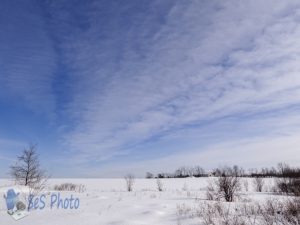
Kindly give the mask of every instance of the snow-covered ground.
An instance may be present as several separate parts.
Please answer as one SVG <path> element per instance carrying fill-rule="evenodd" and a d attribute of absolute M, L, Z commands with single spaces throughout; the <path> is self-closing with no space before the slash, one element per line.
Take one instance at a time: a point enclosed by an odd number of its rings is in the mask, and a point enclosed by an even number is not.
<path fill-rule="evenodd" d="M 206 188 L 208 179 L 213 178 L 186 178 L 184 179 L 161 179 L 164 191 L 160 192 L 157 189 L 157 184 L 155 179 L 136 179 L 133 188 L 133 192 L 126 192 L 125 179 L 51 179 L 47 188 L 45 200 L 46 205 L 43 209 L 32 210 L 28 216 L 16 222 L 7 214 L 5 200 L 2 196 L 11 187 L 17 188 L 12 181 L 6 180 L 0 180 L 0 225 L 14 224 L 25 225 L 31 224 L 80 225 L 142 225 L 146 224 L 153 225 L 201 224 L 200 217 L 188 218 L 190 217 L 182 218 L 178 215 L 178 208 L 184 207 L 191 208 L 196 207 L 201 202 L 206 201 Z M 59 193 L 52 188 L 57 184 L 67 183 L 66 182 L 85 185 L 86 189 L 83 193 L 73 192 L 60 192 L 62 199 L 71 197 L 80 199 L 80 205 L 78 209 L 64 209 L 50 208 L 50 196 L 54 193 Z M 270 191 L 273 179 L 266 179 L 265 183 L 264 192 L 260 193 L 255 192 L 250 178 L 242 179 L 242 189 L 241 196 L 244 201 L 262 201 L 273 195 Z M 248 183 L 249 188 L 246 192 L 245 179 Z M 281 197 L 279 195 L 273 197 Z"/>

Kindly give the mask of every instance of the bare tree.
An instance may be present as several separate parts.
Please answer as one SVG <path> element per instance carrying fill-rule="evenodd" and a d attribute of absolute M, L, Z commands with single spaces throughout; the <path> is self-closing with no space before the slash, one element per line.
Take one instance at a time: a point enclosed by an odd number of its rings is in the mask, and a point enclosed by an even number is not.
<path fill-rule="evenodd" d="M 262 192 L 264 184 L 264 179 L 261 177 L 255 177 L 253 181 L 254 186 L 257 192 Z"/>
<path fill-rule="evenodd" d="M 194 168 L 194 176 L 197 177 L 204 177 L 205 175 L 205 171 L 202 167 L 198 166 L 197 166 L 195 167 Z"/>
<path fill-rule="evenodd" d="M 135 181 L 135 179 L 134 175 L 130 174 L 129 174 L 124 177 L 124 178 L 126 182 L 127 191 L 131 192 L 133 190 L 133 186 Z"/>
<path fill-rule="evenodd" d="M 234 171 L 231 171 L 235 174 L 234 175 L 239 177 L 243 176 L 245 172 L 244 173 L 244 169 L 236 165 L 234 165 L 232 169 Z"/>
<path fill-rule="evenodd" d="M 24 194 L 24 198 L 29 202 L 32 201 L 33 197 L 43 190 L 46 186 L 48 178 L 49 178 L 45 171 L 40 168 L 40 165 L 38 155 L 36 151 L 36 146 L 31 144 L 26 148 L 23 151 L 21 155 L 17 157 L 17 161 L 14 166 L 10 166 L 10 172 L 14 179 L 16 183 L 27 186 L 29 191 L 28 194 Z M 28 211 L 30 207 L 28 203 Z"/>
<path fill-rule="evenodd" d="M 157 187 L 158 191 L 161 191 L 159 192 L 163 191 L 163 184 L 161 180 L 159 179 L 156 180 L 157 184 Z"/>
<path fill-rule="evenodd" d="M 178 168 L 175 172 L 174 177 L 177 178 L 184 178 L 189 176 L 189 170 L 188 168 L 183 166 L 183 167 Z"/>
<path fill-rule="evenodd" d="M 24 185 L 34 189 L 42 189 L 44 186 L 46 182 L 47 178 L 45 171 L 40 168 L 40 165 L 38 155 L 36 151 L 37 147 L 36 146 L 31 144 L 29 147 L 24 149 L 22 154 L 19 156 L 17 161 L 15 165 L 10 167 L 11 171 L 10 170 L 11 174 L 14 178 L 18 184 Z"/>
<path fill-rule="evenodd" d="M 146 175 L 146 179 L 150 179 L 154 177 L 154 176 L 151 172 L 147 172 Z"/>

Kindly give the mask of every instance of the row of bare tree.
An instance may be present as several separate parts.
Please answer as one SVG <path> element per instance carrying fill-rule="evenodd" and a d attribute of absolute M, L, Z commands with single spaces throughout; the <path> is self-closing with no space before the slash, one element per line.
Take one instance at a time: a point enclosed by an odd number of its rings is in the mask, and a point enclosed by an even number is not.
<path fill-rule="evenodd" d="M 179 168 L 173 173 L 159 173 L 156 177 L 153 173 L 149 172 L 146 173 L 146 177 L 147 179 L 156 178 L 177 178 L 196 177 L 203 177 L 208 176 L 204 169 L 203 168 L 199 166 L 191 167 L 184 167 L 184 166 Z"/>
<path fill-rule="evenodd" d="M 279 163 L 277 168 L 273 167 L 269 168 L 262 168 L 261 170 L 253 169 L 249 169 L 247 173 L 242 167 L 235 165 L 231 168 L 231 172 L 235 174 L 236 176 L 241 177 L 281 177 L 300 178 L 300 168 L 296 167 L 291 167 L 287 164 L 283 163 Z M 204 177 L 213 176 L 217 177 L 221 176 L 224 172 L 222 168 L 215 168 L 210 172 L 206 172 L 202 167 L 198 166 L 192 167 L 187 167 L 183 166 L 179 168 L 173 173 L 159 173 L 156 175 L 150 172 L 146 173 L 146 179 L 157 178 L 176 178 L 199 177 Z"/>
<path fill-rule="evenodd" d="M 207 188 L 207 198 L 210 200 L 218 200 L 223 199 L 228 202 L 232 202 L 237 197 L 239 192 L 241 188 L 241 177 L 235 168 L 228 167 L 218 168 L 220 175 L 210 181 Z M 277 173 L 278 176 L 275 177 L 275 186 L 273 187 L 273 191 L 284 194 L 295 196 L 300 196 L 300 174 L 298 173 L 299 169 L 290 167 L 286 164 L 280 164 Z M 257 192 L 262 192 L 264 184 L 264 177 L 258 176 L 253 178 L 253 183 Z"/>
<path fill-rule="evenodd" d="M 223 197 L 227 201 L 233 201 L 234 195 L 238 190 L 240 186 L 240 177 L 255 177 L 254 183 L 255 182 L 257 191 L 262 191 L 263 181 L 263 176 L 272 174 L 272 176 L 276 177 L 276 187 L 279 192 L 287 194 L 291 194 L 296 196 L 300 196 L 300 168 L 290 166 L 283 163 L 279 163 L 277 169 L 273 168 L 269 170 L 264 169 L 259 173 L 246 174 L 243 168 L 237 166 L 220 168 L 214 169 L 210 175 L 217 177 L 214 181 L 214 184 L 210 184 L 208 187 L 208 193 L 217 193 L 217 198 Z M 30 145 L 28 148 L 24 149 L 21 155 L 17 158 L 17 162 L 11 168 L 11 174 L 15 179 L 18 184 L 24 185 L 35 191 L 43 189 L 48 178 L 44 170 L 41 169 L 38 156 L 35 145 Z M 208 175 L 202 167 L 197 166 L 195 167 L 181 167 L 172 174 L 162 173 L 158 174 L 155 178 L 174 178 L 197 177 L 204 177 Z M 134 183 L 134 175 L 127 175 L 125 178 L 128 191 L 131 191 Z M 154 178 L 153 174 L 148 172 L 145 178 Z M 159 191 L 162 184 L 159 180 L 158 183 Z"/>

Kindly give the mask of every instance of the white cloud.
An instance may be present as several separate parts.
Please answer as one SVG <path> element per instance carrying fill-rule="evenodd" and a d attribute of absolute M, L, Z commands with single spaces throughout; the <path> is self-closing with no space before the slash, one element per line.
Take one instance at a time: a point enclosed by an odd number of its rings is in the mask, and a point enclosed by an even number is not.
<path fill-rule="evenodd" d="M 94 4 L 95 10 L 89 11 L 88 18 L 89 28 L 68 39 L 64 46 L 67 50 L 66 59 L 72 68 L 74 101 L 67 106 L 67 112 L 76 122 L 74 129 L 65 135 L 64 143 L 85 160 L 93 158 L 104 159 L 120 154 L 128 154 L 128 146 L 133 146 L 151 138 L 169 131 L 176 132 L 177 129 L 203 121 L 213 121 L 224 117 L 242 115 L 247 119 L 247 115 L 258 115 L 264 112 L 286 110 L 288 115 L 289 107 L 299 105 L 300 79 L 299 75 L 300 45 L 298 38 L 300 34 L 299 21 L 299 4 L 295 1 L 214 2 L 203 3 L 202 1 L 185 3 L 177 1 L 161 19 L 163 23 L 157 21 L 152 11 L 138 12 L 131 18 L 135 23 L 122 22 L 122 16 L 127 15 L 131 5 L 119 6 L 115 12 L 109 11 L 112 21 L 101 23 L 102 5 Z M 286 119 L 284 114 L 275 121 L 279 124 Z M 256 148 L 262 149 L 259 138 Z M 291 122 L 290 129 L 295 128 Z M 258 153 L 253 146 L 252 151 Z M 264 131 L 268 134 L 273 131 Z M 250 128 L 255 132 L 255 127 Z"/>

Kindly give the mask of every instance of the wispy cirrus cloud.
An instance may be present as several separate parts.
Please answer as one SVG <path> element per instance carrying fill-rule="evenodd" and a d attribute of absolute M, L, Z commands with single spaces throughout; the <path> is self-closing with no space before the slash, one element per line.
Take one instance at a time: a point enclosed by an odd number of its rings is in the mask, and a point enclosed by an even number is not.
<path fill-rule="evenodd" d="M 296 1 L 280 2 L 267 1 L 261 2 L 191 2 L 173 1 L 166 3 L 155 1 L 140 3 L 132 2 L 125 4 L 94 2 L 83 3 L 82 11 L 70 13 L 70 5 L 56 2 L 52 5 L 53 23 L 57 24 L 63 18 L 62 29 L 69 30 L 75 18 L 82 22 L 60 44 L 65 51 L 64 60 L 68 63 L 72 85 L 73 100 L 67 105 L 65 113 L 75 120 L 72 127 L 65 135 L 63 142 L 76 153 L 81 160 L 97 160 L 106 159 L 116 155 L 130 154 L 133 149 L 155 137 L 161 138 L 179 130 L 186 130 L 191 126 L 200 126 L 204 123 L 211 123 L 226 117 L 240 118 L 231 125 L 242 123 L 251 117 L 258 117 L 262 114 L 273 111 L 274 122 L 280 124 L 289 114 L 289 109 L 299 105 L 300 79 L 299 75 L 300 45 L 298 39 L 300 32 L 299 25 L 299 5 Z M 264 130 L 260 135 L 271 135 L 273 130 Z M 285 116 L 276 117 L 276 112 L 286 111 Z M 209 133 L 214 126 L 208 126 L 205 131 Z M 231 131 L 229 127 L 223 134 Z M 252 126 L 253 134 L 256 128 Z M 289 129 L 293 129 L 292 122 Z"/>
<path fill-rule="evenodd" d="M 297 152 L 299 131 L 300 91 L 300 44 L 299 40 L 300 5 L 298 1 L 253 1 L 249 2 L 231 1 L 142 1 L 67 1 L 27 1 L 16 4 L 11 1 L 3 0 L 0 9 L 0 112 L 1 116 L 0 137 L 0 160 L 7 160 L 27 141 L 39 142 L 44 157 L 60 164 L 66 173 L 75 174 L 71 163 L 82 163 L 76 174 L 91 173 L 91 167 L 98 175 L 103 168 L 106 174 L 119 174 L 123 171 L 138 168 L 141 174 L 155 165 L 157 171 L 170 169 L 184 163 L 202 162 L 209 167 L 212 161 L 234 163 L 242 162 L 246 165 L 245 156 L 252 164 L 271 164 L 281 159 L 295 164 L 300 162 Z M 270 158 L 271 151 L 275 157 Z"/>

